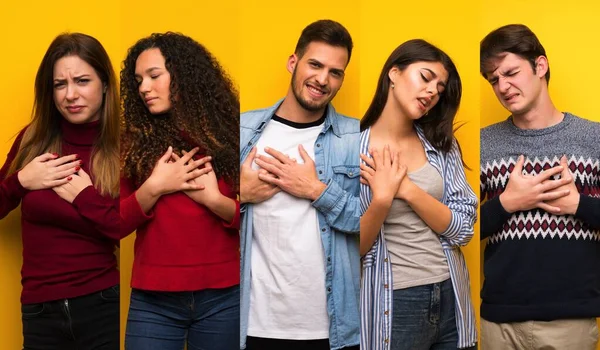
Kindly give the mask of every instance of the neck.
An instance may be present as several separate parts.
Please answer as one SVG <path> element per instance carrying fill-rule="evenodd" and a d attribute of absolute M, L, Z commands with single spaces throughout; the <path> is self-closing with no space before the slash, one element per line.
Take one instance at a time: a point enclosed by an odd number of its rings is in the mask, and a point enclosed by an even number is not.
<path fill-rule="evenodd" d="M 394 103 L 390 96 L 387 101 L 379 118 L 371 128 L 378 137 L 393 141 L 400 141 L 415 135 L 414 125 L 412 120 L 404 115 L 399 107 Z"/>
<path fill-rule="evenodd" d="M 541 129 L 553 126 L 559 123 L 563 120 L 564 116 L 554 105 L 550 98 L 547 88 L 541 92 L 540 97 L 528 111 L 518 114 L 517 113 L 513 114 L 513 122 L 519 129 Z"/>
<path fill-rule="evenodd" d="M 311 111 L 306 109 L 299 104 L 292 90 L 291 85 L 284 100 L 281 104 L 277 109 L 275 113 L 282 118 L 293 122 L 300 123 L 308 123 L 316 121 L 320 119 L 323 115 L 325 111 L 326 107 L 320 109 L 315 111 Z"/>

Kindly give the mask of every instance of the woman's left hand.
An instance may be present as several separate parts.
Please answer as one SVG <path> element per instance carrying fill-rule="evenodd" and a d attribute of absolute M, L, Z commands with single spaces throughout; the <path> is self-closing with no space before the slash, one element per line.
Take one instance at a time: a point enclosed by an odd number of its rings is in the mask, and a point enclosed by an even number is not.
<path fill-rule="evenodd" d="M 204 188 L 200 190 L 191 190 L 183 191 L 186 195 L 196 202 L 210 208 L 215 202 L 219 200 L 222 195 L 218 186 L 218 181 L 214 170 L 188 181 L 189 184 L 196 185 Z M 211 162 L 206 162 L 203 167 L 212 169 L 212 165 Z M 173 153 L 172 158 L 177 161 L 180 158 L 177 154 Z M 183 151 L 183 155 L 188 152 Z"/>
<path fill-rule="evenodd" d="M 77 173 L 69 176 L 68 178 L 68 182 L 62 185 L 58 186 L 52 188 L 60 197 L 70 203 L 72 203 L 79 193 L 89 186 L 93 186 L 91 179 L 87 173 L 83 169 L 79 169 Z"/>

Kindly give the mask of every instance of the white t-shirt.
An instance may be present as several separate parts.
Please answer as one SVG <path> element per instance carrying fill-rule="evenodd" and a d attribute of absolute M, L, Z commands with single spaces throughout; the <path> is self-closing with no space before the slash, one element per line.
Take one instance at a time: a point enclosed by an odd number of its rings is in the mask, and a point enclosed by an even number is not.
<path fill-rule="evenodd" d="M 300 340 L 319 339 L 329 338 L 329 321 L 326 302 L 324 253 L 318 223 L 317 213 L 310 200 L 298 198 L 281 191 L 268 200 L 253 206 L 253 240 L 252 244 L 250 309 L 248 335 L 265 338 Z M 259 154 L 269 155 L 264 152 L 264 147 L 269 147 L 295 158 L 299 164 L 304 162 L 297 149 L 300 143 L 314 161 L 314 144 L 323 126 L 322 119 L 318 123 L 304 124 L 297 124 L 275 117 L 266 126 L 256 146 Z M 257 165 L 253 162 L 253 168 L 258 169 Z"/>

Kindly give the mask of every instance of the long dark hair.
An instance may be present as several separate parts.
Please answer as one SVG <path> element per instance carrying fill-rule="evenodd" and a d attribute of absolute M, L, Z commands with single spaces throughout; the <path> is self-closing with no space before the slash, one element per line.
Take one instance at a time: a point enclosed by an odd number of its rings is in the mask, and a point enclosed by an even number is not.
<path fill-rule="evenodd" d="M 24 133 L 18 153 L 9 170 L 9 174 L 17 171 L 36 157 L 43 153 L 50 152 L 61 153 L 62 138 L 60 128 L 60 121 L 64 118 L 60 113 L 54 101 L 54 93 L 53 72 L 56 62 L 60 59 L 67 56 L 76 56 L 92 66 L 106 88 L 104 95 L 100 119 L 100 133 L 93 147 L 91 159 L 91 170 L 95 188 L 103 195 L 109 195 L 116 198 L 119 194 L 119 103 L 118 90 L 115 73 L 108 55 L 104 48 L 98 40 L 88 35 L 80 33 L 64 33 L 57 36 L 52 42 L 47 50 L 37 71 L 35 82 L 35 99 L 31 121 Z"/>
<path fill-rule="evenodd" d="M 138 186 L 148 178 L 157 160 L 165 152 L 167 145 L 172 145 L 176 151 L 188 150 L 199 145 L 202 153 L 213 157 L 213 167 L 218 176 L 229 181 L 236 189 L 239 184 L 239 98 L 232 82 L 212 54 L 202 45 L 191 38 L 179 33 L 167 32 L 154 34 L 140 40 L 129 49 L 121 73 L 121 97 L 123 106 L 122 139 L 122 170 L 125 177 L 130 179 Z M 153 116 L 145 106 L 138 92 L 138 83 L 135 78 L 135 70 L 137 58 L 142 52 L 152 48 L 158 48 L 165 59 L 165 65 L 171 77 L 170 94 L 172 109 L 166 116 Z"/>
<path fill-rule="evenodd" d="M 375 94 L 371 103 L 360 123 L 361 132 L 370 127 L 378 120 L 387 102 L 390 83 L 388 73 L 394 66 L 403 71 L 407 66 L 416 62 L 440 62 L 448 73 L 448 79 L 445 90 L 440 96 L 438 103 L 424 116 L 414 122 L 422 129 L 427 140 L 437 149 L 446 153 L 451 150 L 454 138 L 454 118 L 459 108 L 462 92 L 462 87 L 460 77 L 454 64 L 448 55 L 433 45 L 421 39 L 414 39 L 406 42 L 397 47 L 389 57 L 384 65 L 379 78 Z"/>

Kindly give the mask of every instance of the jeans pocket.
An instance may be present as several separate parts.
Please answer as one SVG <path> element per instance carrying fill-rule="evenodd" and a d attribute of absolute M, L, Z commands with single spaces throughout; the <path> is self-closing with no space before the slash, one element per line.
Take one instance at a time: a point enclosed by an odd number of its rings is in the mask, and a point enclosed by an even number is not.
<path fill-rule="evenodd" d="M 119 284 L 114 286 L 106 289 L 99 292 L 100 298 L 104 300 L 104 301 L 113 302 L 118 302 L 120 299 L 120 288 Z"/>
<path fill-rule="evenodd" d="M 22 317 L 25 318 L 29 318 L 36 317 L 40 315 L 44 312 L 45 308 L 45 304 L 43 303 L 37 303 L 33 304 L 22 304 L 21 307 Z"/>

